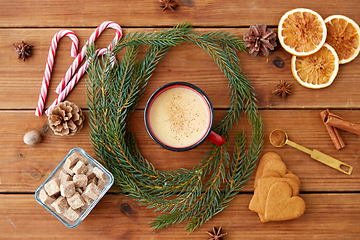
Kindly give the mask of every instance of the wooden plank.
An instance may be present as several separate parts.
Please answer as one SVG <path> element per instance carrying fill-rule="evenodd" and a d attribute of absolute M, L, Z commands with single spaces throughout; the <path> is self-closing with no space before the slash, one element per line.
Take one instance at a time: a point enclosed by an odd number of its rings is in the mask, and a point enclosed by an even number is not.
<path fill-rule="evenodd" d="M 178 0 L 182 4 L 175 12 L 167 11 L 163 12 L 159 6 L 158 1 L 149 0 L 139 1 L 123 1 L 111 0 L 104 2 L 92 0 L 87 1 L 83 0 L 76 1 L 66 0 L 62 0 L 54 2 L 49 2 L 45 0 L 16 0 L 12 1 L 1 1 L 0 6 L 0 17 L 1 15 L 0 27 L 95 27 L 105 20 L 111 20 L 116 21 L 123 26 L 132 27 L 144 26 L 148 27 L 161 26 L 169 26 L 186 21 L 192 22 L 196 26 L 216 27 L 241 26 L 247 26 L 255 23 L 273 25 L 277 25 L 281 16 L 291 9 L 298 7 L 305 7 L 315 10 L 325 18 L 330 15 L 339 14 L 344 14 L 360 23 L 360 16 L 356 13 L 360 12 L 359 1 L 349 0 L 340 2 L 336 0 L 320 1 L 305 0 L 300 3 L 296 3 L 288 1 L 265 0 L 247 1 L 228 1 L 204 0 L 199 1 L 193 0 Z"/>
<path fill-rule="evenodd" d="M 290 66 L 291 55 L 279 47 L 267 57 L 260 55 L 255 58 L 246 53 L 239 53 L 243 70 L 251 81 L 257 95 L 259 108 L 292 108 L 297 109 L 316 108 L 320 109 L 327 108 L 347 108 L 358 109 L 360 105 L 360 95 L 356 92 L 360 87 L 360 82 L 357 78 L 360 74 L 360 69 L 356 67 L 360 64 L 360 56 L 350 63 L 340 66 L 340 70 L 335 81 L 330 87 L 319 90 L 314 90 L 303 87 L 293 78 Z M 0 29 L 0 54 L 4 57 L 0 58 L 0 109 L 35 109 L 37 103 L 51 39 L 59 29 L 40 29 Z M 140 102 L 138 108 L 143 109 L 148 98 L 154 90 L 166 83 L 174 81 L 186 81 L 196 84 L 205 91 L 210 98 L 215 108 L 227 108 L 229 103 L 228 88 L 228 81 L 210 57 L 202 50 L 190 43 L 185 43 L 180 46 L 171 49 L 158 65 L 144 93 L 144 97 Z M 57 85 L 72 62 L 69 51 L 71 43 L 70 38 L 65 38 L 60 41 L 57 52 L 53 72 L 48 91 L 48 97 L 46 103 L 47 108 L 58 95 L 54 92 Z M 16 57 L 12 44 L 20 42 L 24 40 L 29 44 L 34 45 L 33 56 L 24 62 Z M 70 94 L 67 99 L 77 104 L 83 108 L 87 108 L 85 93 L 85 76 Z M 293 94 L 284 101 L 279 97 L 272 93 L 281 79 L 293 85 L 292 90 Z M 111 42 L 114 35 L 113 30 L 106 30 L 96 42 L 98 47 L 105 47 Z M 80 43 L 84 43 L 95 29 L 73 29 L 79 37 Z M 241 37 L 248 29 L 228 28 L 223 30 Z M 135 29 L 124 29 L 124 33 L 147 30 L 152 31 L 160 29 Z M 274 65 L 274 61 L 281 61 L 285 64 L 283 68 L 279 68 Z M 204 32 L 215 31 L 219 29 L 194 29 L 197 31 Z M 145 49 L 139 55 L 143 56 Z"/>
<path fill-rule="evenodd" d="M 259 112 L 263 118 L 264 128 L 264 147 L 262 153 L 274 151 L 280 154 L 288 168 L 300 177 L 302 184 L 301 191 L 360 191 L 360 163 L 359 136 L 339 130 L 346 144 L 345 148 L 339 151 L 335 149 L 320 118 L 319 110 L 263 110 Z M 3 150 L 0 156 L 0 192 L 34 192 L 54 169 L 72 147 L 81 147 L 91 155 L 95 157 L 89 138 L 88 113 L 83 130 L 75 136 L 65 137 L 55 136 L 50 130 L 44 134 L 43 129 L 47 124 L 47 119 L 43 117 L 35 117 L 32 111 L 0 111 L 0 144 Z M 138 143 L 140 150 L 144 157 L 154 164 L 157 169 L 162 170 L 176 169 L 182 167 L 190 169 L 198 163 L 210 146 L 210 142 L 206 141 L 196 149 L 181 153 L 173 152 L 163 149 L 153 142 L 146 132 L 143 122 L 143 110 L 136 110 L 131 117 L 130 124 Z M 306 154 L 290 147 L 276 148 L 269 144 L 268 138 L 270 131 L 278 128 L 284 129 L 293 141 L 311 149 L 316 149 L 353 166 L 354 170 L 351 176 L 346 175 L 313 160 Z M 34 129 L 41 131 L 43 136 L 43 142 L 34 146 L 25 145 L 22 140 L 25 133 Z M 234 143 L 237 130 L 244 128 L 247 135 L 251 135 L 251 128 L 244 117 L 230 133 L 230 145 L 229 150 L 231 150 Z M 351 122 L 358 123 L 359 110 L 339 110 L 334 112 Z M 250 182 L 246 184 L 242 191 L 248 192 L 253 191 L 253 175 Z M 217 109 L 215 122 L 219 121 L 224 111 Z"/>
<path fill-rule="evenodd" d="M 192 239 L 205 239 L 209 236 L 205 232 L 211 230 L 213 226 L 222 226 L 224 232 L 228 233 L 226 240 L 239 239 L 323 239 L 329 240 L 336 239 L 357 239 L 360 233 L 359 223 L 360 219 L 360 193 L 355 194 L 300 194 L 307 204 L 307 208 L 304 215 L 297 219 L 283 222 L 277 222 L 261 223 L 256 213 L 249 211 L 248 206 L 251 196 L 250 194 L 240 194 L 230 203 L 229 207 L 194 232 L 189 235 L 184 231 L 185 223 L 155 231 L 151 230 L 148 223 L 158 215 L 151 210 L 137 204 L 123 196 L 117 195 L 106 195 L 79 226 L 74 229 L 68 229 L 35 201 L 33 195 L 13 194 L 0 194 L 0 225 L 1 237 L 5 239 L 13 239 L 17 238 L 30 239 L 76 238 L 87 239 Z"/>
<path fill-rule="evenodd" d="M 358 239 L 360 234 L 360 163 L 359 136 L 343 131 L 339 131 L 347 146 L 339 152 L 335 149 L 320 119 L 319 112 L 326 108 L 352 122 L 359 123 L 360 97 L 357 91 L 360 87 L 358 79 L 360 58 L 341 66 L 334 84 L 328 88 L 320 90 L 311 90 L 300 86 L 292 76 L 290 68 L 291 56 L 279 47 L 267 57 L 261 56 L 253 58 L 246 53 L 239 53 L 242 68 L 254 85 L 265 128 L 263 153 L 274 150 L 281 155 L 288 168 L 298 175 L 302 183 L 301 196 L 307 204 L 305 215 L 295 220 L 282 222 L 261 223 L 257 215 L 247 209 L 253 190 L 253 175 L 227 209 L 190 235 L 184 231 L 185 223 L 157 231 L 151 230 L 148 223 L 159 214 L 138 205 L 124 196 L 115 194 L 114 189 L 102 199 L 98 205 L 80 226 L 69 230 L 34 200 L 34 192 L 72 147 L 80 147 L 95 157 L 89 138 L 88 111 L 84 111 L 87 118 L 84 129 L 77 135 L 70 137 L 57 137 L 48 129 L 46 116 L 35 118 L 34 114 L 51 39 L 59 29 L 72 29 L 79 37 L 81 47 L 100 22 L 112 20 L 124 27 L 124 33 L 139 31 L 155 31 L 187 21 L 192 22 L 198 32 L 227 31 L 240 37 L 248 30 L 249 25 L 266 23 L 275 29 L 281 16 L 287 11 L 296 7 L 305 7 L 315 10 L 324 17 L 335 14 L 343 14 L 360 23 L 360 0 L 339 0 L 318 1 L 306 0 L 296 3 L 291 1 L 259 0 L 249 1 L 179 0 L 182 5 L 175 11 L 161 11 L 158 0 L 130 1 L 109 0 L 105 1 L 83 0 L 74 1 L 66 0 L 51 1 L 37 0 L 0 1 L 0 123 L 0 144 L 1 148 L 0 163 L 0 239 L 49 239 L 60 238 L 105 239 L 206 239 L 212 226 L 222 226 L 228 234 L 225 239 Z M 216 122 L 220 120 L 228 106 L 228 82 L 210 57 L 196 46 L 186 43 L 178 47 L 172 48 L 160 63 L 149 83 L 142 100 L 130 120 L 131 128 L 135 135 L 142 154 L 159 170 L 174 169 L 181 167 L 190 168 L 197 164 L 211 144 L 206 142 L 196 149 L 183 153 L 168 152 L 155 144 L 146 133 L 143 122 L 143 110 L 146 100 L 155 89 L 168 82 L 181 80 L 191 82 L 202 88 L 209 96 L 215 108 Z M 287 131 L 291 140 L 311 149 L 317 149 L 353 166 L 353 174 L 348 176 L 312 160 L 309 156 L 290 147 L 276 148 L 270 145 L 268 138 L 270 131 L 276 128 L 281 128 Z M 69 56 L 70 38 L 63 38 L 58 49 L 46 107 L 58 96 L 53 91 L 72 61 Z M 22 40 L 35 46 L 32 57 L 24 62 L 17 58 L 12 45 Z M 67 99 L 87 110 L 85 93 L 85 76 Z M 293 94 L 284 101 L 272 93 L 280 79 L 292 84 Z M 24 133 L 34 129 L 43 133 L 43 142 L 35 146 L 26 146 L 22 140 Z M 237 130 L 244 128 L 249 140 L 251 129 L 246 119 L 241 119 L 230 133 L 231 150 Z M 114 35 L 114 30 L 106 30 L 96 43 L 98 47 L 106 47 Z M 282 68 L 275 67 L 274 60 L 285 64 Z M 144 56 L 145 48 L 141 48 L 140 56 Z"/>

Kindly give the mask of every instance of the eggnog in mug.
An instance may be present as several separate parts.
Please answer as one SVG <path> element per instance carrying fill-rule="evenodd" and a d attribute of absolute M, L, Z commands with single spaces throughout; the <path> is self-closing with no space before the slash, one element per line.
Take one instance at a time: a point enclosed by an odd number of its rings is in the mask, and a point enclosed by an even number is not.
<path fill-rule="evenodd" d="M 171 147 L 180 148 L 187 147 L 195 144 L 202 139 L 208 133 L 211 123 L 210 108 L 204 97 L 190 87 L 178 85 L 165 89 L 156 96 L 150 108 L 149 115 L 149 120 L 152 132 L 160 142 Z"/>

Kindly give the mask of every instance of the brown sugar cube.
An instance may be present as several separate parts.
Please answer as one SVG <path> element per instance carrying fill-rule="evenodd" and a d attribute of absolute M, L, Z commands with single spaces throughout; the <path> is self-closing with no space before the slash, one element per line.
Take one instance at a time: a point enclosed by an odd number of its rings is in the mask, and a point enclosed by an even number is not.
<path fill-rule="evenodd" d="M 73 180 L 76 186 L 79 187 L 86 187 L 88 183 L 88 179 L 86 175 L 84 174 L 76 174 L 73 178 Z"/>
<path fill-rule="evenodd" d="M 64 214 L 65 217 L 71 221 L 75 221 L 79 218 L 80 214 L 80 211 L 79 210 L 75 210 L 70 207 Z"/>
<path fill-rule="evenodd" d="M 98 179 L 95 177 L 91 178 L 93 179 L 88 180 L 88 184 L 92 183 L 96 185 L 98 185 Z"/>
<path fill-rule="evenodd" d="M 99 180 L 97 186 L 102 190 L 105 186 L 107 183 L 107 181 Z"/>
<path fill-rule="evenodd" d="M 85 205 L 86 207 L 90 205 L 91 205 L 91 204 L 93 201 L 94 200 L 89 197 L 84 193 L 81 194 L 81 195 L 84 200 L 86 204 Z"/>
<path fill-rule="evenodd" d="M 93 170 L 94 167 L 90 164 L 88 164 L 87 167 L 88 167 L 88 171 Z"/>
<path fill-rule="evenodd" d="M 65 197 L 70 197 L 75 194 L 76 190 L 75 192 L 75 183 L 72 181 L 68 181 L 66 182 L 65 182 L 60 185 L 61 195 Z"/>
<path fill-rule="evenodd" d="M 52 196 L 60 192 L 59 183 L 59 179 L 56 178 L 49 181 L 49 182 L 45 184 L 45 190 L 48 195 L 48 196 Z"/>
<path fill-rule="evenodd" d="M 59 176 L 60 182 L 61 183 L 68 181 L 72 181 L 72 177 L 63 169 L 59 172 Z"/>
<path fill-rule="evenodd" d="M 82 163 L 84 162 L 78 161 L 75 165 L 72 170 L 75 174 L 84 174 L 86 173 L 88 169 L 86 165 L 87 164 Z"/>
<path fill-rule="evenodd" d="M 89 180 L 93 178 L 94 176 L 95 178 L 95 175 L 93 171 L 93 166 L 89 164 L 87 165 L 88 171 L 87 169 L 86 176 L 87 176 Z"/>
<path fill-rule="evenodd" d="M 66 165 L 70 167 L 73 167 L 79 160 L 79 159 L 82 155 L 82 154 L 78 152 L 75 152 L 73 153 L 66 159 L 65 164 Z"/>
<path fill-rule="evenodd" d="M 77 189 L 76 187 L 76 191 L 80 194 L 82 194 L 84 190 L 82 188 L 78 187 Z"/>
<path fill-rule="evenodd" d="M 61 196 L 60 192 L 57 193 L 52 196 L 53 197 L 55 198 L 55 200 L 59 197 Z"/>
<path fill-rule="evenodd" d="M 86 191 L 85 189 L 84 194 L 85 194 L 89 197 L 94 200 L 98 198 L 100 196 L 101 192 L 100 188 L 96 185 L 92 183 L 91 183 L 86 187 Z"/>
<path fill-rule="evenodd" d="M 73 162 L 73 164 L 74 166 L 76 162 L 81 161 L 85 164 L 88 164 L 88 162 L 86 158 L 82 155 L 83 154 L 79 152 L 75 152 L 68 157 L 70 159 L 69 161 Z"/>
<path fill-rule="evenodd" d="M 83 156 L 81 156 L 83 155 L 79 156 L 78 160 L 84 163 L 84 164 L 88 164 L 88 160 Z"/>
<path fill-rule="evenodd" d="M 50 196 L 48 196 L 48 195 L 44 189 L 42 189 L 41 191 L 40 189 L 39 195 L 39 199 L 45 204 L 49 204 L 53 203 L 56 199 L 54 197 Z"/>
<path fill-rule="evenodd" d="M 63 166 L 63 168 L 66 172 L 72 176 L 74 175 L 73 168 L 78 161 L 79 160 L 75 157 L 71 157 L 73 156 L 73 154 L 69 156 L 66 160 Z"/>
<path fill-rule="evenodd" d="M 66 211 L 69 207 L 69 206 L 65 197 L 61 196 L 57 198 L 51 205 L 58 213 L 62 213 Z"/>
<path fill-rule="evenodd" d="M 96 166 L 93 170 L 93 171 L 95 175 L 98 179 L 103 181 L 107 181 L 107 177 L 106 174 L 97 167 Z"/>
<path fill-rule="evenodd" d="M 76 151 L 74 152 L 67 158 L 71 160 L 70 161 L 74 162 L 75 164 L 78 160 L 78 156 L 79 157 L 83 155 L 79 152 Z"/>
<path fill-rule="evenodd" d="M 61 183 L 64 182 L 69 181 L 73 181 L 72 175 L 71 177 L 68 173 L 62 180 Z"/>
<path fill-rule="evenodd" d="M 78 210 L 81 212 L 87 208 L 88 206 L 86 203 L 85 205 L 79 208 Z"/>
<path fill-rule="evenodd" d="M 65 165 L 64 164 L 63 169 L 71 176 L 75 175 L 74 174 L 73 170 L 71 170 L 73 169 L 69 167 Z"/>
<path fill-rule="evenodd" d="M 85 205 L 85 202 L 78 192 L 77 191 L 74 195 L 68 198 L 67 199 L 67 200 L 69 204 L 73 209 L 77 209 Z"/>

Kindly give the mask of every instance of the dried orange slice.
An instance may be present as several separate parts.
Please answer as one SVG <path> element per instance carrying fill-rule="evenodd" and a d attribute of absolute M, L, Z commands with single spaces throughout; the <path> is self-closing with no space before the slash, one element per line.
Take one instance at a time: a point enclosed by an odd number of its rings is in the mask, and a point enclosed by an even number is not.
<path fill-rule="evenodd" d="M 325 43 L 321 49 L 317 52 L 309 56 L 300 57 L 298 56 L 293 56 L 291 62 L 291 67 L 293 75 L 298 82 L 302 85 L 309 88 L 316 89 L 327 87 L 332 84 L 337 74 L 339 67 L 339 59 L 335 50 L 329 45 Z"/>
<path fill-rule="evenodd" d="M 279 41 L 282 46 L 285 50 L 293 55 L 300 56 L 307 56 L 312 54 L 318 51 L 322 46 L 325 42 L 327 33 L 325 23 L 321 16 L 313 10 L 301 8 L 297 8 L 289 11 L 282 16 L 279 23 L 278 30 L 278 35 Z"/>
<path fill-rule="evenodd" d="M 326 42 L 334 48 L 338 55 L 339 59 L 339 63 L 342 64 L 347 63 L 353 60 L 359 54 L 360 50 L 360 30 L 358 24 L 349 18 L 345 16 L 339 15 L 332 15 L 325 19 L 325 23 L 327 28 L 327 37 Z"/>

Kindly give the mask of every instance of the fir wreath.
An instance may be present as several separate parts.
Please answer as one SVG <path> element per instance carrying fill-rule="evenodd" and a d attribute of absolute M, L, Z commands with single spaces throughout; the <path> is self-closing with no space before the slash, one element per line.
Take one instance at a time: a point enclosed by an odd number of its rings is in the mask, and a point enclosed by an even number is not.
<path fill-rule="evenodd" d="M 87 57 L 89 63 L 87 89 L 88 104 L 90 112 L 90 138 L 97 156 L 114 176 L 115 182 L 121 193 L 125 194 L 140 203 L 163 213 L 150 223 L 155 230 L 185 221 L 189 221 L 185 229 L 191 232 L 209 220 L 215 215 L 225 209 L 229 203 L 248 180 L 257 162 L 263 143 L 263 128 L 262 121 L 257 108 L 255 95 L 250 82 L 240 68 L 240 62 L 236 50 L 246 51 L 242 40 L 226 32 L 209 32 L 201 35 L 193 31 L 191 25 L 187 23 L 182 23 L 171 29 L 152 33 L 138 32 L 127 34 L 108 55 L 98 58 L 92 57 L 95 53 L 95 46 L 88 48 Z M 172 46 L 176 46 L 185 41 L 194 43 L 209 54 L 229 80 L 230 104 L 226 116 L 212 129 L 228 141 L 228 133 L 243 111 L 247 114 L 248 120 L 252 127 L 252 134 L 251 143 L 247 151 L 246 147 L 244 130 L 238 132 L 232 158 L 227 151 L 227 143 L 220 147 L 213 144 L 200 162 L 191 170 L 183 169 L 164 171 L 157 171 L 152 164 L 142 157 L 128 123 L 130 113 L 134 110 L 157 64 Z M 145 44 L 149 46 L 147 53 L 141 61 L 136 60 L 140 46 Z M 122 50 L 126 50 L 122 61 L 112 66 L 112 58 Z M 226 183 L 225 189 L 220 188 L 220 183 Z M 204 180 L 206 175 L 210 176 L 208 180 Z"/>

